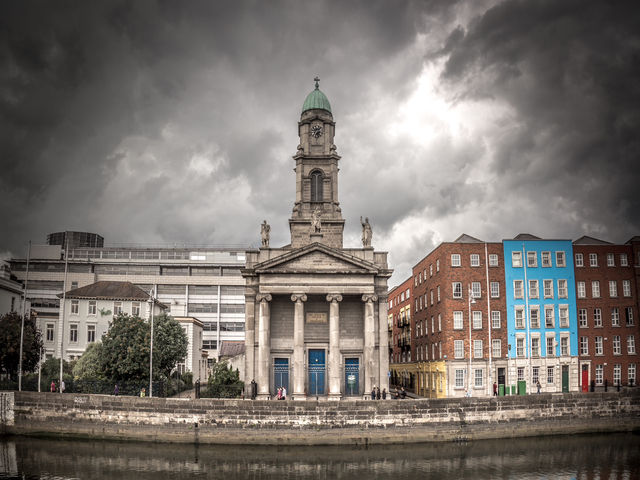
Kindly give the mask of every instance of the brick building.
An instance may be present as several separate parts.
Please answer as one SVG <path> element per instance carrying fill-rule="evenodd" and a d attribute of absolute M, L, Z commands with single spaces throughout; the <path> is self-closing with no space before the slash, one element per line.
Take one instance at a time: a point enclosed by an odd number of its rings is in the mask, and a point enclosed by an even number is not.
<path fill-rule="evenodd" d="M 416 394 L 433 398 L 463 396 L 469 393 L 474 396 L 492 395 L 492 384 L 500 378 L 502 382 L 506 382 L 507 364 L 505 293 L 502 244 L 498 243 L 488 243 L 464 234 L 452 242 L 442 243 L 418 263 L 413 269 L 413 302 L 415 333 L 412 345 L 412 356 L 417 364 Z"/>
<path fill-rule="evenodd" d="M 391 383 L 397 386 L 401 386 L 413 390 L 416 379 L 416 365 L 414 352 L 412 352 L 412 334 L 415 330 L 415 325 L 412 321 L 412 293 L 413 281 L 411 277 L 404 282 L 390 290 L 388 295 L 389 307 L 388 317 L 389 321 L 389 344 Z"/>
<path fill-rule="evenodd" d="M 638 318 L 638 272 L 640 268 L 640 259 L 637 252 L 640 241 L 640 237 L 635 237 L 624 245 L 617 245 L 584 235 L 573 243 L 577 297 L 577 305 L 579 338 L 580 385 L 582 391 L 587 391 L 592 381 L 597 388 L 602 388 L 606 382 L 610 385 L 636 384 L 638 359 L 636 343 L 640 334 Z"/>

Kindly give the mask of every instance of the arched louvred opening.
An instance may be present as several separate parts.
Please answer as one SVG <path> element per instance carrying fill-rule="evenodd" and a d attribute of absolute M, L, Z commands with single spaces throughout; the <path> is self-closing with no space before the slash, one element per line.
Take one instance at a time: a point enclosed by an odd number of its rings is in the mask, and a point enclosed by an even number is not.
<path fill-rule="evenodd" d="M 320 170 L 316 170 L 310 173 L 311 185 L 311 202 L 323 202 L 323 174 Z"/>

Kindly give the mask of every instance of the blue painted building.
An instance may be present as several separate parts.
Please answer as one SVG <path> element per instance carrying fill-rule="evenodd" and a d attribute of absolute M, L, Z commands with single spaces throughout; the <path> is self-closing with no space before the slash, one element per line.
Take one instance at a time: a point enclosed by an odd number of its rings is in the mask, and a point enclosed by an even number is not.
<path fill-rule="evenodd" d="M 526 234 L 520 234 L 512 240 L 503 240 L 505 273 L 509 369 L 508 384 L 513 385 L 524 380 L 528 392 L 536 392 L 538 381 L 542 392 L 578 391 L 578 329 L 572 240 L 547 240 Z"/>

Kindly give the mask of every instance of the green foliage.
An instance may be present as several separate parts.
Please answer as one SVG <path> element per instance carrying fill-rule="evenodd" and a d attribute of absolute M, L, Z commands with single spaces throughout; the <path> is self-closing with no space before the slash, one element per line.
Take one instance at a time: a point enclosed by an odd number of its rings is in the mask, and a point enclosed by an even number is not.
<path fill-rule="evenodd" d="M 19 314 L 14 312 L 3 315 L 0 319 L 0 373 L 8 374 L 11 377 L 17 377 L 19 365 L 21 328 L 22 318 Z M 32 372 L 37 366 L 40 356 L 40 351 L 42 347 L 42 341 L 40 333 L 36 326 L 35 318 L 26 317 L 24 321 L 23 354 L 23 360 L 22 369 L 23 373 Z"/>
<path fill-rule="evenodd" d="M 56 358 L 49 358 L 42 364 L 41 371 L 41 385 L 42 391 L 49 391 L 51 382 L 54 381 L 56 385 L 56 388 L 59 388 L 60 364 L 60 359 Z M 63 360 L 63 378 L 66 387 L 72 379 L 72 373 L 75 362 L 68 362 Z M 66 391 L 70 391 L 67 387 Z"/>
<path fill-rule="evenodd" d="M 98 342 L 95 342 L 88 345 L 82 356 L 76 361 L 72 371 L 74 380 L 105 380 L 103 368 L 103 350 L 102 343 Z"/>
<path fill-rule="evenodd" d="M 154 377 L 156 370 L 165 377 L 169 377 L 171 370 L 175 367 L 177 363 L 185 359 L 187 354 L 188 342 L 187 336 L 183 329 L 177 321 L 164 313 L 154 318 Z"/>
<path fill-rule="evenodd" d="M 211 374 L 209 378 L 208 382 L 210 386 L 219 385 L 231 385 L 239 383 L 239 371 L 237 370 L 234 371 L 232 367 L 228 366 L 227 361 L 221 361 L 213 364 Z"/>
<path fill-rule="evenodd" d="M 181 379 L 187 387 L 191 387 L 193 384 L 193 373 L 189 371 L 188 371 L 183 374 L 182 373 Z"/>

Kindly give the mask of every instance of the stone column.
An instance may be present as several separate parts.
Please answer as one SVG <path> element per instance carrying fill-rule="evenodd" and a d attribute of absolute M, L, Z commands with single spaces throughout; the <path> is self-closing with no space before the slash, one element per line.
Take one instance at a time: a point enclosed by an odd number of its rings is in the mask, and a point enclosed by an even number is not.
<path fill-rule="evenodd" d="M 292 302 L 295 302 L 294 309 L 293 355 L 293 390 L 292 395 L 294 400 L 306 399 L 305 389 L 304 334 L 304 303 L 307 299 L 306 294 L 292 294 L 291 297 Z"/>
<path fill-rule="evenodd" d="M 251 381 L 255 379 L 255 296 L 246 296 L 245 299 L 246 304 L 245 309 L 246 313 L 245 318 L 245 370 L 244 374 L 245 392 L 250 392 Z"/>
<path fill-rule="evenodd" d="M 375 343 L 374 305 L 373 302 L 377 301 L 377 295 L 373 294 L 364 294 L 361 301 L 365 302 L 364 313 L 364 349 L 363 353 L 364 365 L 364 373 L 365 381 L 364 386 L 366 394 L 370 393 L 373 386 L 377 384 L 378 378 L 378 373 L 375 369 L 374 355 Z"/>
<path fill-rule="evenodd" d="M 341 363 L 340 346 L 339 307 L 339 303 L 344 298 L 339 294 L 328 294 L 326 300 L 330 302 L 329 325 L 329 345 L 328 366 L 329 388 L 329 399 L 339 400 L 341 397 Z"/>
<path fill-rule="evenodd" d="M 386 297 L 381 297 L 378 304 L 379 340 L 379 366 L 380 390 L 384 388 L 389 392 L 389 379 L 388 375 L 389 369 L 389 354 L 388 347 L 389 343 L 388 334 L 388 301 Z"/>
<path fill-rule="evenodd" d="M 258 355 L 257 374 L 258 394 L 259 398 L 264 399 L 268 398 L 270 394 L 270 377 L 269 373 L 270 361 L 270 308 L 269 303 L 272 299 L 271 294 L 257 294 L 256 299 L 259 305 L 259 320 L 258 343 Z"/>

